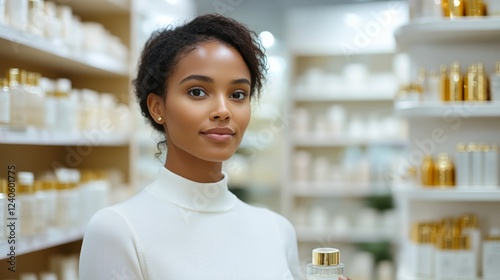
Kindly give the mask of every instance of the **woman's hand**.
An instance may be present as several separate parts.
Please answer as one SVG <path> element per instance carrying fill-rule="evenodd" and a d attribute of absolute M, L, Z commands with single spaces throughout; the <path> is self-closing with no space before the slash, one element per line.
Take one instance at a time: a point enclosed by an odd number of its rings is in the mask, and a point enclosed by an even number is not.
<path fill-rule="evenodd" d="M 339 276 L 338 280 L 351 280 L 351 279 L 345 276 Z"/>

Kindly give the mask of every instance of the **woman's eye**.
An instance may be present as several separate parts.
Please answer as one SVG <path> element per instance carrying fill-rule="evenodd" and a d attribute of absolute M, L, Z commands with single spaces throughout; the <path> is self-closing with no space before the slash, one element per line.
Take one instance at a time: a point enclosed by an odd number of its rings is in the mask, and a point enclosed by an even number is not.
<path fill-rule="evenodd" d="M 188 89 L 188 94 L 194 97 L 202 97 L 206 96 L 206 94 L 204 90 L 199 88 L 194 88 L 189 90 Z"/>
<path fill-rule="evenodd" d="M 235 92 L 231 94 L 231 98 L 238 99 L 236 100 L 241 100 L 246 99 L 244 98 L 248 95 L 244 92 Z"/>

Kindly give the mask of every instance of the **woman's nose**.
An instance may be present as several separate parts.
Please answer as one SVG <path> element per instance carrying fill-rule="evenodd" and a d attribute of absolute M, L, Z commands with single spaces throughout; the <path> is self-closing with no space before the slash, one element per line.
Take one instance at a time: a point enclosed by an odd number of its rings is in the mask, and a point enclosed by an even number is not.
<path fill-rule="evenodd" d="M 213 109 L 211 113 L 210 114 L 210 120 L 225 120 L 230 118 L 231 114 L 229 109 L 227 105 L 228 100 L 225 98 L 226 97 L 222 95 L 217 97 L 214 101 Z"/>

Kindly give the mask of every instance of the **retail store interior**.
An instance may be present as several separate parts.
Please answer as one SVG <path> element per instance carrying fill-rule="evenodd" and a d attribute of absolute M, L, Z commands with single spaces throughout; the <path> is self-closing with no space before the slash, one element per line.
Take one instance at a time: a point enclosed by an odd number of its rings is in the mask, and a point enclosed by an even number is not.
<path fill-rule="evenodd" d="M 252 102 L 252 119 L 239 149 L 223 166 L 229 180 L 229 189 L 244 202 L 276 212 L 290 220 L 296 233 L 303 280 L 314 248 L 337 248 L 351 280 L 500 280 L 500 194 L 498 145 L 500 141 L 500 0 L 409 0 L 405 1 L 329 0 L 0 0 L 0 169 L 0 279 L 39 280 L 77 280 L 79 256 L 86 225 L 96 211 L 133 197 L 155 178 L 167 152 L 156 145 L 164 139 L 147 124 L 138 107 L 132 88 L 142 47 L 154 30 L 187 22 L 198 14 L 217 13 L 236 19 L 257 33 L 266 53 L 269 69 L 261 98 Z"/>

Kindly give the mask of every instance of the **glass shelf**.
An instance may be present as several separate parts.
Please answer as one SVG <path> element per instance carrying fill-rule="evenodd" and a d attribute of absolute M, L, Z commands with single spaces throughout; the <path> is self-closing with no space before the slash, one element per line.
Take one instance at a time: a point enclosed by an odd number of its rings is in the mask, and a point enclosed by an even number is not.
<path fill-rule="evenodd" d="M 476 102 L 436 102 L 414 101 L 396 101 L 394 107 L 395 112 L 398 116 L 407 117 L 444 117 L 454 115 L 469 117 L 500 117 L 500 101 Z"/>

